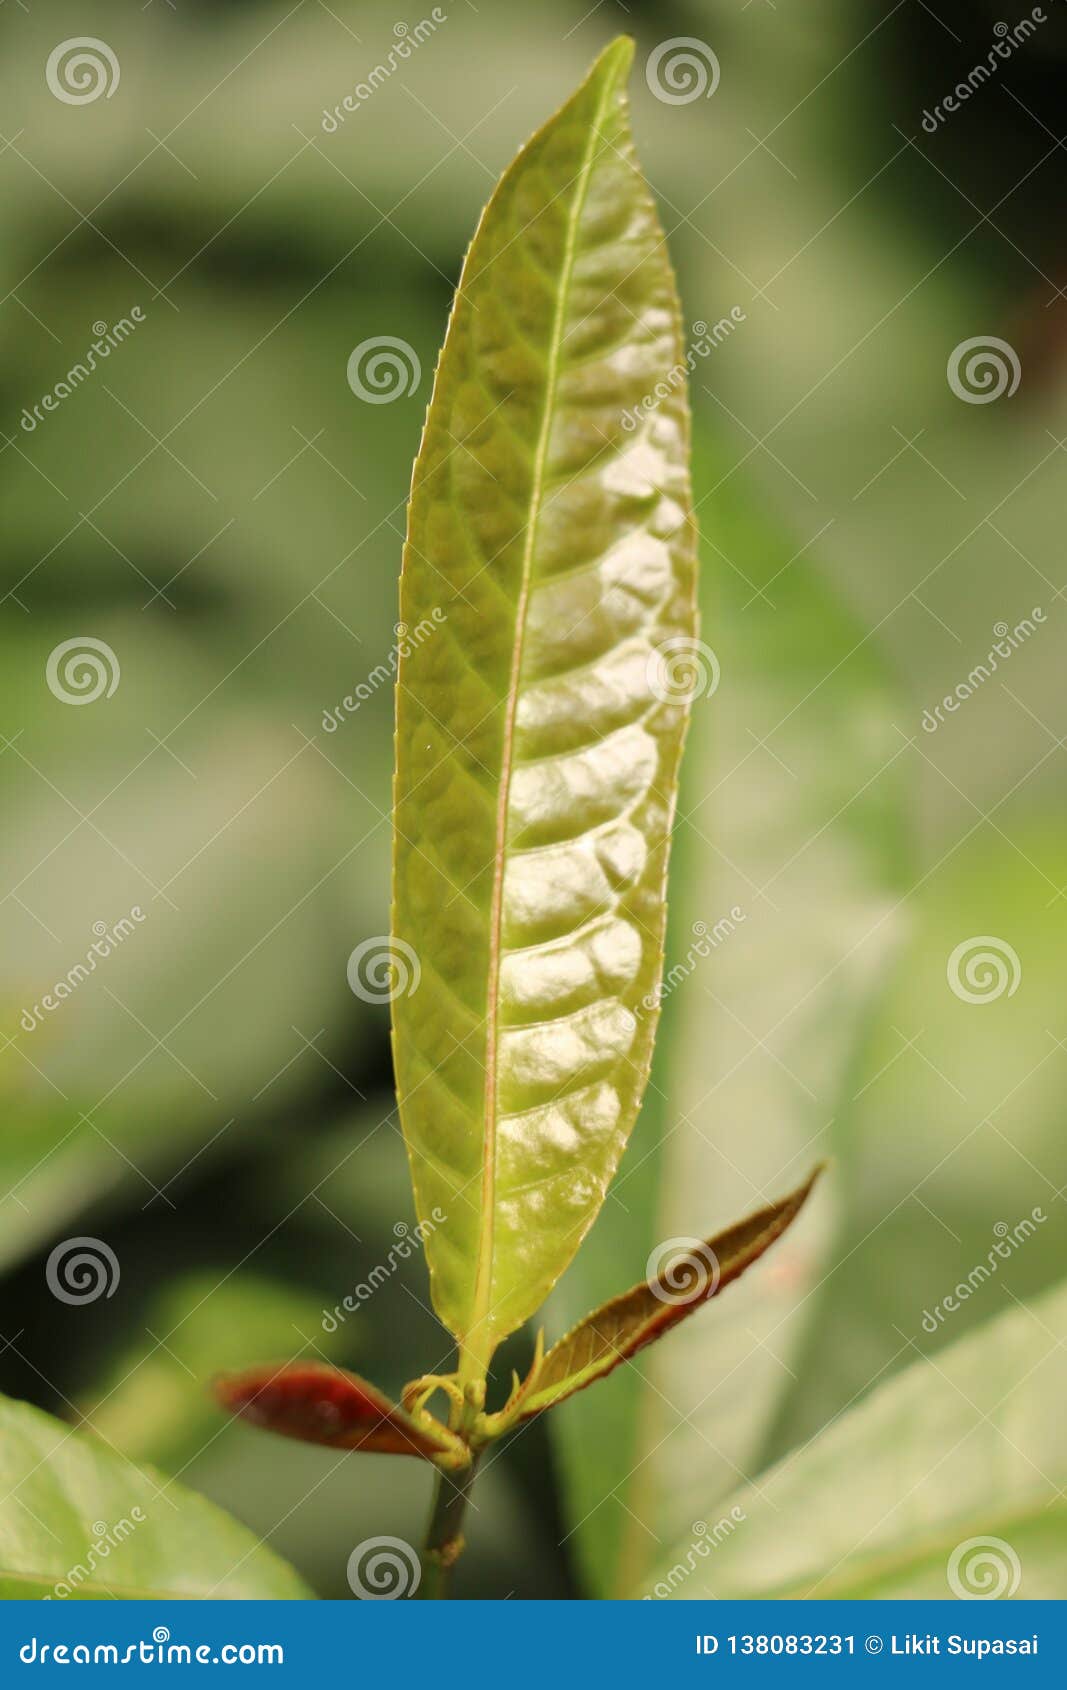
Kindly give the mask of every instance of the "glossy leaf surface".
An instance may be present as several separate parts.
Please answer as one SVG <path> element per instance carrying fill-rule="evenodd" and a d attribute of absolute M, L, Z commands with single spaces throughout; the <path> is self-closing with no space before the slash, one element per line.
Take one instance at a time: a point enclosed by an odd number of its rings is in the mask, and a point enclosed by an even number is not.
<path fill-rule="evenodd" d="M 273 1367 L 259 1367 L 219 1379 L 214 1387 L 221 1406 L 251 1423 L 291 1438 L 337 1448 L 391 1454 L 407 1454 L 464 1464 L 468 1457 L 459 1441 L 429 1417 L 418 1420 L 390 1401 L 378 1388 L 347 1370 L 316 1362 L 302 1362 Z"/>
<path fill-rule="evenodd" d="M 394 936 L 420 964 L 392 1005 L 398 1093 L 420 1216 L 445 1213 L 425 1243 L 436 1309 L 448 1327 L 482 1358 L 541 1303 L 593 1221 L 632 1126 L 648 1076 L 661 965 L 667 844 L 688 699 L 676 696 L 661 647 L 693 637 L 695 553 L 688 481 L 688 420 L 676 293 L 656 212 L 632 152 L 622 86 L 633 45 L 619 40 L 604 53 L 578 92 L 525 147 L 493 193 L 465 263 L 414 476 L 400 611 L 409 634 L 398 683 Z M 634 410 L 677 365 L 674 379 L 635 423 Z"/>
<path fill-rule="evenodd" d="M 764 1254 L 792 1223 L 807 1198 L 819 1170 L 796 1191 L 706 1241 L 673 1240 L 678 1248 L 650 1259 L 650 1276 L 589 1315 L 548 1352 L 533 1381 L 518 1420 L 526 1420 L 592 1384 L 720 1294 Z"/>
<path fill-rule="evenodd" d="M 122 1458 L 104 1443 L 77 1432 L 28 1405 L 0 1397 L 0 1579 L 0 1598 L 154 1598 L 302 1599 L 313 1595 L 298 1575 L 245 1528 L 202 1497 Z"/>
<path fill-rule="evenodd" d="M 872 1598 L 1004 1597 L 1061 1598 L 1067 1576 L 1067 1448 L 1062 1429 L 1062 1404 L 1067 1388 L 1067 1290 L 1063 1286 L 1031 1305 L 1020 1305 L 939 1353 L 935 1362 L 917 1361 L 748 1488 L 708 1511 L 706 1527 L 736 1508 L 744 1521 L 705 1556 L 689 1556 L 689 1545 L 677 1544 L 655 1572 L 654 1594 L 679 1597 Z"/>

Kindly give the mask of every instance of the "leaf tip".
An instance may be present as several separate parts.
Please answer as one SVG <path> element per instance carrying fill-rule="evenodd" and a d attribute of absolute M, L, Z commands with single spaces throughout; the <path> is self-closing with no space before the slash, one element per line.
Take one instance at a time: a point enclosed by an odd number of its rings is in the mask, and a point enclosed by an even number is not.
<path fill-rule="evenodd" d="M 633 36 L 622 34 L 613 39 L 595 60 L 588 79 L 601 79 L 610 86 L 620 87 L 625 84 L 632 67 L 636 45 Z"/>
<path fill-rule="evenodd" d="M 829 1170 L 831 1158 L 824 1158 L 817 1162 L 813 1167 L 808 1177 L 795 1195 L 798 1208 L 804 1203 L 820 1179 Z"/>

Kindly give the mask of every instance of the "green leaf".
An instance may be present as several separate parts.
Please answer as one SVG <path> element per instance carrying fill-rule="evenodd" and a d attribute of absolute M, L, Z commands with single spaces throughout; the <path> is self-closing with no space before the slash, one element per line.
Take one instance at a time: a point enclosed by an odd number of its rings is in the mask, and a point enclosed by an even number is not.
<path fill-rule="evenodd" d="M 673 1541 L 690 1519 L 693 1473 L 703 1474 L 706 1499 L 727 1494 L 765 1461 L 795 1373 L 832 1243 L 859 1049 L 885 985 L 900 933 L 899 892 L 903 878 L 901 737 L 893 729 L 895 697 L 871 644 L 783 532 L 728 481 L 720 449 L 697 457 L 711 568 L 704 571 L 703 610 L 723 676 L 712 701 L 695 706 L 676 835 L 667 984 L 656 1068 L 638 1129 L 602 1215 L 555 1297 L 557 1318 L 568 1325 L 617 1286 L 619 1259 L 737 1214 L 799 1177 L 813 1158 L 833 1151 L 838 1165 L 763 1272 L 737 1287 L 709 1321 L 690 1322 L 641 1364 L 620 1370 L 606 1422 L 594 1398 L 579 1398 L 550 1424 L 564 1471 L 564 1506 L 587 1589 L 601 1596 L 630 1589 L 649 1569 L 658 1544 Z M 716 365 L 710 359 L 697 381 L 711 383 Z"/>
<path fill-rule="evenodd" d="M 647 1278 L 590 1314 L 552 1348 L 532 1373 L 528 1388 L 523 1388 L 521 1410 L 510 1423 L 519 1423 L 555 1405 L 603 1377 L 721 1293 L 759 1259 L 790 1226 L 806 1200 L 821 1170 L 817 1169 L 797 1191 L 705 1241 L 676 1238 L 669 1253 L 653 1252 Z"/>
<path fill-rule="evenodd" d="M 216 1380 L 215 1393 L 222 1407 L 254 1424 L 295 1439 L 341 1449 L 425 1457 L 447 1467 L 469 1466 L 469 1453 L 462 1441 L 425 1412 L 411 1416 L 372 1384 L 347 1370 L 316 1362 L 301 1362 L 256 1367 Z"/>
<path fill-rule="evenodd" d="M 313 1595 L 297 1574 L 238 1523 L 198 1495 L 130 1463 L 103 1444 L 79 1434 L 29 1405 L 0 1398 L 0 1585 L 0 1599 L 44 1597 L 119 1598 L 183 1597 L 245 1599 L 302 1599 Z"/>
<path fill-rule="evenodd" d="M 918 1361 L 746 1489 L 710 1511 L 656 1568 L 648 1593 L 678 1597 L 936 1598 L 967 1594 L 1061 1597 L 1067 1572 L 1067 1445 L 1062 1434 L 1062 1403 L 1067 1390 L 1067 1287 L 1061 1286 L 1030 1306 L 1021 1305 L 940 1353 L 935 1362 Z M 736 1523 L 736 1530 L 717 1530 L 726 1519 Z"/>
<path fill-rule="evenodd" d="M 631 1128 L 648 1078 L 662 956 L 667 848 L 688 699 L 672 695 L 661 647 L 694 636 L 694 541 L 687 474 L 688 420 L 677 297 L 656 211 L 632 153 L 623 88 L 633 44 L 621 39 L 606 50 L 574 97 L 528 143 L 496 188 L 466 259 L 414 475 L 400 609 L 409 637 L 398 680 L 394 930 L 405 986 L 393 1002 L 398 1095 L 421 1219 L 444 1213 L 426 1241 L 435 1308 L 479 1371 L 498 1341 L 538 1307 L 592 1224 Z M 678 367 L 654 416 L 628 430 L 629 413 Z"/>
<path fill-rule="evenodd" d="M 870 1381 L 909 1360 L 901 1348 L 901 1332 L 925 1342 L 937 1319 L 929 1312 L 975 1262 L 985 1262 L 1003 1235 L 1038 1206 L 1050 1217 L 1059 1213 L 1055 1195 L 1066 1179 L 1063 1105 L 1067 1064 L 1053 1033 L 1062 1038 L 1063 927 L 1054 917 L 1056 889 L 1067 885 L 1067 835 L 1061 823 L 1033 815 L 1025 787 L 1008 835 L 987 826 L 933 844 L 936 868 L 908 901 L 915 930 L 872 1034 L 866 1073 L 875 1077 L 857 1103 L 843 1204 L 848 1218 L 836 1251 L 845 1266 L 828 1280 L 816 1332 L 789 1409 L 800 1436 L 810 1435 Z M 938 1336 L 956 1338 L 1014 1298 L 1026 1301 L 1057 1283 L 1065 1267 L 1062 1227 L 1043 1224 L 986 1288 L 962 1303 Z M 947 964 L 962 941 L 989 932 L 1021 958 L 1022 987 L 1009 996 L 1010 957 L 999 996 L 994 975 L 989 1003 L 969 1003 L 950 987 Z M 926 755 L 943 755 L 939 735 Z M 966 1178 L 959 1177 L 965 1145 Z"/>

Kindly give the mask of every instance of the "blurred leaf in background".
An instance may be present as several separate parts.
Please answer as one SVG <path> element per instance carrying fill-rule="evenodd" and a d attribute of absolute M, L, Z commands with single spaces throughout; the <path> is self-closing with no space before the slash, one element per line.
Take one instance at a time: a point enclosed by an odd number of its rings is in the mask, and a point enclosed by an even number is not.
<path fill-rule="evenodd" d="M 191 1597 L 225 1599 L 306 1599 L 311 1593 L 299 1577 L 246 1530 L 203 1499 L 147 1470 L 141 1470 L 96 1439 L 81 1437 L 32 1407 L 0 1398 L 0 1479 L 9 1502 L 0 1518 L 0 1599 L 30 1599 Z"/>
<path fill-rule="evenodd" d="M 347 1597 L 346 1556 L 374 1530 L 419 1538 L 428 1482 L 368 1457 L 358 1478 L 327 1453 L 208 1423 L 183 1369 L 149 1346 L 202 1297 L 171 1345 L 196 1375 L 207 1370 L 234 1297 L 253 1298 L 238 1323 L 282 1336 L 366 1278 L 413 1216 L 392 1102 L 386 1007 L 350 990 L 346 964 L 356 944 L 387 932 L 393 654 L 403 502 L 465 236 L 514 148 L 619 29 L 638 35 L 633 121 L 679 274 L 687 325 L 735 324 L 693 368 L 706 641 L 722 668 L 689 746 L 671 916 L 674 966 L 684 966 L 702 920 L 716 941 L 666 996 L 653 1090 L 588 1251 L 560 1287 L 557 1327 L 635 1274 L 665 1237 L 701 1232 L 796 1182 L 798 1157 L 833 1150 L 835 1169 L 781 1254 L 662 1350 L 662 1372 L 617 1371 L 595 1410 L 582 1396 L 493 1456 L 458 1593 L 546 1595 L 645 1585 L 690 1523 L 687 1481 L 701 1473 L 700 1507 L 723 1503 L 893 1373 L 1062 1277 L 1065 860 L 1062 509 L 1066 316 L 1058 112 L 1067 35 L 1059 8 L 952 120 L 926 131 L 921 116 L 987 54 L 1000 13 L 989 0 L 941 20 L 936 7 L 728 6 L 712 1 L 456 7 L 331 134 L 322 121 L 401 39 L 385 0 L 192 0 L 180 7 L 53 4 L 0 11 L 0 177 L 6 213 L 0 264 L 0 473 L 6 516 L 0 592 L 0 1243 L 3 1388 L 66 1416 L 88 1403 L 265 1536 L 324 1594 Z M 413 1258 L 333 1335 L 337 1357 L 395 1386 L 445 1344 Z M 108 1243 L 123 1271 L 113 1295 L 80 1307 L 58 1303 L 45 1278 L 53 1247 L 89 1233 Z M 122 67 L 114 95 L 69 105 L 46 82 L 49 55 L 91 27 Z M 1016 393 L 970 403 L 947 380 L 954 351 L 981 335 L 1007 341 L 1022 370 Z M 987 935 L 1019 957 L 1018 988 L 977 1004 L 955 994 L 946 971 L 957 946 Z M 52 652 L 86 636 L 115 654 L 116 689 L 79 709 L 47 685 Z M 406 343 L 404 380 L 387 404 L 362 399 L 347 374 L 354 352 L 384 335 Z M 649 56 L 677 36 L 704 43 L 704 89 L 673 103 L 657 94 Z M 1050 1218 L 947 1320 L 922 1320 L 1037 1205 Z M 140 307 L 144 320 L 30 430 L 22 424 L 108 326 Z M 1045 619 L 932 733 L 923 720 L 1037 606 Z M 67 997 L 53 992 L 122 919 L 133 929 Z"/>
<path fill-rule="evenodd" d="M 689 1544 L 674 1546 L 657 1570 L 652 1594 L 692 1599 L 706 1596 L 856 1598 L 937 1597 L 1055 1599 L 1061 1596 L 1067 1561 L 1062 1488 L 1065 1455 L 1057 1410 L 1064 1384 L 1067 1293 L 1062 1289 L 1012 1311 L 948 1349 L 937 1365 L 919 1361 L 798 1449 L 753 1486 L 696 1518 Z"/>
<path fill-rule="evenodd" d="M 330 1357 L 338 1350 L 337 1324 L 330 1310 L 282 1285 L 247 1274 L 229 1280 L 225 1274 L 200 1274 L 179 1278 L 168 1287 L 151 1311 L 145 1343 L 119 1354 L 97 1397 L 89 1400 L 81 1411 L 94 1430 L 131 1457 L 175 1471 L 215 1436 L 225 1434 L 209 1391 L 212 1378 L 226 1368 L 250 1365 L 265 1356 L 285 1357 L 305 1351 Z"/>

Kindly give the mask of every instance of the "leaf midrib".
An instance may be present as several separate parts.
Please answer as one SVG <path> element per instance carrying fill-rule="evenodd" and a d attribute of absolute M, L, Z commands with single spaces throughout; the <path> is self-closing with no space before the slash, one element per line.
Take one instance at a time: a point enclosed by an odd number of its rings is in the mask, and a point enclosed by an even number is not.
<path fill-rule="evenodd" d="M 494 841 L 494 873 L 490 912 L 488 971 L 485 1112 L 478 1257 L 469 1331 L 478 1332 L 484 1346 L 488 1338 L 494 1252 L 497 1102 L 497 1050 L 499 1031 L 499 985 L 502 951 L 503 891 L 511 781 L 514 767 L 515 727 L 532 575 L 545 482 L 545 467 L 554 418 L 563 342 L 563 325 L 573 273 L 579 228 L 592 171 L 602 138 L 600 130 L 609 101 L 616 91 L 615 74 L 608 77 L 593 118 L 568 224 L 550 338 L 544 399 L 535 454 L 508 686 Z"/>

